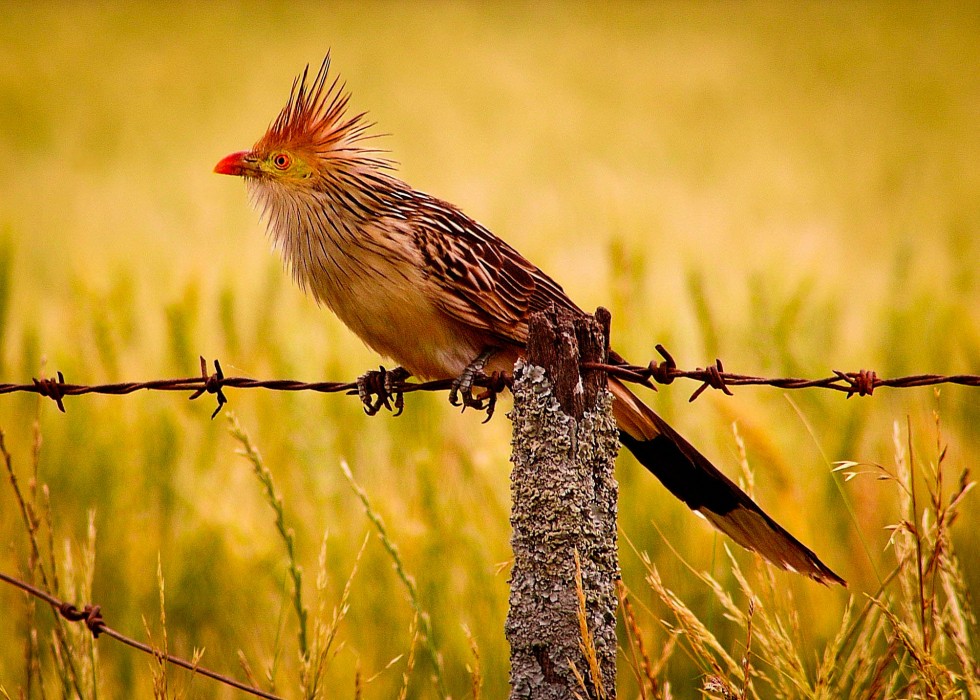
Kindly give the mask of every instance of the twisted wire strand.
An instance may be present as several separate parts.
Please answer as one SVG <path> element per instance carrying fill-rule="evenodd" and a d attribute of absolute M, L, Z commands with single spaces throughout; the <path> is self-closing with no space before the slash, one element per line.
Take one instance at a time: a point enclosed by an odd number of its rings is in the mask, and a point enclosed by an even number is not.
<path fill-rule="evenodd" d="M 54 378 L 33 378 L 30 384 L 0 383 L 0 395 L 21 392 L 33 393 L 52 399 L 61 411 L 65 412 L 65 397 L 92 394 L 118 396 L 143 391 L 191 392 L 191 401 L 209 393 L 216 397 L 217 405 L 212 417 L 228 402 L 224 389 L 263 389 L 275 391 L 310 391 L 320 393 L 343 393 L 360 397 L 364 402 L 365 391 L 379 397 L 380 404 L 388 408 L 387 398 L 419 391 L 444 391 L 453 389 L 454 380 L 446 379 L 423 382 L 407 381 L 400 378 L 384 380 L 385 370 L 369 373 L 357 381 L 322 381 L 310 382 L 288 379 L 259 379 L 237 376 L 225 376 L 218 361 L 213 361 L 214 371 L 209 373 L 206 361 L 201 357 L 201 374 L 197 376 L 89 385 L 68 383 L 60 370 Z M 841 392 L 851 396 L 869 396 L 882 387 L 903 389 L 946 384 L 980 387 L 980 375 L 962 374 L 953 375 L 921 374 L 882 379 L 873 369 L 848 372 L 834 370 L 831 376 L 818 378 L 782 377 L 764 377 L 727 372 L 719 359 L 709 366 L 692 370 L 679 369 L 670 353 L 658 344 L 657 349 L 664 359 L 643 366 L 630 364 L 615 357 L 607 363 L 582 363 L 583 369 L 602 370 L 623 380 L 656 389 L 656 385 L 669 385 L 679 378 L 701 382 L 688 400 L 693 401 L 709 388 L 732 394 L 732 386 L 768 386 L 789 390 L 817 388 Z M 510 384 L 509 375 L 496 374 L 492 376 L 475 376 L 472 385 L 483 389 L 490 398 Z M 370 375 L 380 375 L 382 381 L 371 381 Z"/>

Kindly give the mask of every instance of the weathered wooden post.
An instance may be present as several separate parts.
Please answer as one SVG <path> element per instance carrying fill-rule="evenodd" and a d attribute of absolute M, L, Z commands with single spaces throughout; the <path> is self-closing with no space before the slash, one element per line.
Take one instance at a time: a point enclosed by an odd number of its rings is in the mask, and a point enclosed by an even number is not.
<path fill-rule="evenodd" d="M 526 360 L 515 369 L 512 462 L 512 543 L 514 558 L 506 633 L 511 649 L 511 700 L 565 700 L 582 691 L 571 668 L 572 664 L 585 680 L 588 697 L 597 697 L 600 684 L 606 698 L 616 698 L 616 582 L 619 577 L 617 546 L 617 509 L 618 487 L 614 477 L 614 465 L 619 443 L 604 371 L 580 370 L 580 361 L 606 362 L 608 351 L 609 312 L 599 308 L 595 316 L 577 317 L 563 310 L 552 310 L 531 316 Z M 576 590 L 574 553 L 580 557 L 588 628 L 594 640 L 599 678 L 594 678 L 583 652 Z"/>

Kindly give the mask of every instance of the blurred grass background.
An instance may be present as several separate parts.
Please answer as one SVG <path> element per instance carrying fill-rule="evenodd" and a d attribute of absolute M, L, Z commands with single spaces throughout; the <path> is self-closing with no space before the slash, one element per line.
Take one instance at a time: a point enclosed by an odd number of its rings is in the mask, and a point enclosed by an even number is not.
<path fill-rule="evenodd" d="M 585 309 L 605 304 L 613 313 L 613 344 L 635 361 L 647 361 L 660 341 L 687 367 L 721 358 L 733 372 L 822 376 L 834 369 L 874 368 L 882 375 L 980 370 L 980 11 L 966 4 L 584 4 L 121 4 L 3 3 L 0 19 L 0 380 L 20 382 L 60 368 L 72 382 L 96 382 L 196 374 L 198 355 L 220 358 L 228 375 L 348 380 L 379 362 L 335 320 L 300 294 L 275 259 L 239 182 L 211 174 L 218 158 L 251 145 L 279 111 L 294 74 L 332 48 L 334 66 L 354 92 L 353 108 L 369 111 L 407 182 L 459 205 L 549 271 Z M 209 401 L 150 394 L 67 400 L 68 415 L 42 405 L 40 479 L 49 484 L 58 540 L 83 541 L 88 510 L 95 508 L 98 539 L 93 597 L 114 627 L 137 637 L 157 608 L 157 555 L 166 580 L 171 651 L 205 647 L 204 665 L 235 673 L 240 648 L 257 670 L 273 666 L 279 690 L 295 692 L 295 647 L 284 556 L 259 488 Z M 327 531 L 327 568 L 336 601 L 369 524 L 338 466 L 345 458 L 386 521 L 429 612 L 453 697 L 469 688 L 467 624 L 479 645 L 487 698 L 506 693 L 507 649 L 502 633 L 507 594 L 509 425 L 502 412 L 486 427 L 478 414 L 458 415 L 441 396 L 410 396 L 404 417 L 366 419 L 356 401 L 340 397 L 232 391 L 231 404 L 276 478 L 306 571 L 315 571 L 320 540 Z M 891 492 L 869 480 L 835 487 L 830 461 L 846 459 L 889 463 L 893 424 L 910 422 L 923 465 L 936 458 L 933 410 L 939 408 L 952 466 L 971 467 L 980 453 L 980 396 L 972 389 L 881 391 L 870 399 L 756 388 L 685 403 L 693 386 L 676 384 L 650 397 L 653 404 L 732 475 L 738 458 L 730 423 L 738 421 L 764 507 L 848 580 L 854 593 L 874 592 L 886 570 L 884 525 L 894 520 Z M 668 585 L 711 614 L 708 595 L 664 546 L 651 519 L 691 563 L 727 581 L 720 541 L 627 456 L 621 457 L 621 530 L 658 564 Z M 410 606 L 383 549 L 372 540 L 362 560 L 329 682 L 353 695 L 355 668 L 369 678 L 409 647 Z M 778 574 L 815 656 L 835 629 L 847 594 Z M 10 690 L 23 682 L 21 595 L 0 586 L 0 683 Z M 129 650 L 99 643 L 104 689 L 113 697 L 150 694 L 149 663 Z M 21 395 L 0 397 L 0 422 L 19 469 L 29 467 L 36 400 Z M 664 642 L 657 605 L 633 551 L 623 548 L 623 576 L 643 607 L 652 649 Z M 27 548 L 10 489 L 1 489 L 0 510 L 4 571 L 21 567 Z M 973 507 L 953 531 L 971 589 L 980 585 L 980 523 Z M 699 672 L 679 654 L 667 671 L 681 697 L 693 695 Z M 402 682 L 398 665 L 369 684 L 365 697 L 390 697 Z M 429 668 L 420 659 L 411 696 L 434 697 Z M 230 697 L 223 689 L 195 680 L 193 697 Z"/>

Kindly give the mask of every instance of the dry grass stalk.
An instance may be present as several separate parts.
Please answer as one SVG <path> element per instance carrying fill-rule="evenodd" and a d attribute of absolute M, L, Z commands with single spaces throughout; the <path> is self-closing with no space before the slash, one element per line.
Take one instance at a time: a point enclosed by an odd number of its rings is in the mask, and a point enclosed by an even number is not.
<path fill-rule="evenodd" d="M 748 612 L 746 618 L 746 642 L 742 662 L 742 671 L 743 683 L 739 697 L 744 700 L 748 697 L 748 691 L 751 681 L 751 657 L 752 635 L 753 628 L 752 625 L 755 609 L 755 601 L 750 599 L 748 605 Z"/>
<path fill-rule="evenodd" d="M 153 648 L 155 663 L 152 673 L 153 685 L 153 697 L 157 700 L 168 700 L 168 688 L 169 684 L 165 657 L 169 652 L 165 605 L 165 584 L 162 572 L 162 566 L 159 554 L 158 553 L 157 573 L 159 602 L 160 606 L 159 622 L 161 627 L 162 645 L 158 647 L 153 641 L 153 636 L 148 622 L 143 616 L 143 623 L 149 645 Z"/>
<path fill-rule="evenodd" d="M 276 488 L 271 471 L 266 467 L 261 455 L 233 412 L 229 412 L 230 433 L 243 447 L 238 453 L 246 458 L 252 464 L 254 473 L 263 487 L 263 496 L 274 511 L 276 530 L 286 549 L 288 570 L 292 584 L 292 603 L 298 619 L 298 642 L 301 659 L 305 660 L 309 658 L 308 632 L 307 627 L 308 611 L 303 602 L 302 595 L 302 569 L 298 563 L 295 548 L 295 534 L 292 528 L 286 527 L 283 500 Z"/>
<path fill-rule="evenodd" d="M 421 633 L 421 640 L 432 664 L 435 681 L 440 698 L 449 698 L 444 679 L 442 658 L 435 646 L 429 615 L 422 606 L 414 578 L 407 572 L 396 543 L 390 538 L 383 520 L 373 507 L 365 490 L 358 484 L 346 462 L 341 460 L 341 470 L 364 507 L 365 513 L 376 529 L 379 539 L 392 560 L 395 571 L 407 590 L 412 607 L 419 620 L 418 628 Z"/>
<path fill-rule="evenodd" d="M 89 510 L 86 539 L 81 549 L 78 563 L 76 563 L 71 542 L 65 540 L 63 559 L 64 578 L 61 592 L 64 599 L 86 601 L 92 599 L 92 585 L 95 568 L 95 545 L 96 541 L 95 510 Z M 78 677 L 78 682 L 87 692 L 88 697 L 98 697 L 98 653 L 94 638 L 86 627 L 78 625 L 67 625 L 65 631 L 66 646 L 64 657 L 71 656 L 76 661 L 73 665 Z"/>
<path fill-rule="evenodd" d="M 658 570 L 651 563 L 646 579 L 648 583 L 674 615 L 693 654 L 694 659 L 707 666 L 707 670 L 710 674 L 723 678 L 730 674 L 739 674 L 741 667 L 725 650 L 716 638 L 694 612 L 683 603 L 678 596 L 668 589 L 663 583 Z"/>
<path fill-rule="evenodd" d="M 588 625 L 586 600 L 583 583 L 580 558 L 577 549 L 573 552 L 575 567 L 575 576 L 576 594 L 578 606 L 576 613 L 579 626 L 580 638 L 580 649 L 584 657 L 591 680 L 591 693 L 584 679 L 574 664 L 570 662 L 573 673 L 582 690 L 588 698 L 594 697 L 600 700 L 606 700 L 608 694 L 604 686 L 601 670 L 594 639 Z"/>
<path fill-rule="evenodd" d="M 416 651 L 419 639 L 419 616 L 416 612 L 411 624 L 409 633 L 411 641 L 406 666 L 402 676 L 402 684 L 398 696 L 398 700 L 406 700 L 408 693 L 410 680 L 415 665 Z"/>
<path fill-rule="evenodd" d="M 237 652 L 237 659 L 244 675 L 249 684 L 254 687 L 260 687 L 256 676 L 243 650 L 239 649 Z"/>
<path fill-rule="evenodd" d="M 751 498 L 755 498 L 755 485 L 754 472 L 750 467 L 745 442 L 739 430 L 737 422 L 732 422 L 732 430 L 738 456 L 738 462 L 740 470 L 740 485 L 743 489 Z"/>
<path fill-rule="evenodd" d="M 636 680 L 641 700 L 647 700 L 654 692 L 655 678 L 652 677 L 650 660 L 643 640 L 642 633 L 637 622 L 628 594 L 626 587 L 622 580 L 617 580 L 617 595 L 619 600 L 620 608 L 623 612 L 624 626 L 629 647 L 628 664 Z"/>
<path fill-rule="evenodd" d="M 628 664 L 636 679 L 641 700 L 669 700 L 671 695 L 669 682 L 661 682 L 659 676 L 673 652 L 679 635 L 676 631 L 669 636 L 662 647 L 661 653 L 656 663 L 651 662 L 647 648 L 629 596 L 629 592 L 621 579 L 617 583 L 617 593 L 624 620 L 624 626 L 629 646 Z"/>
<path fill-rule="evenodd" d="M 317 601 L 317 612 L 314 620 L 310 651 L 307 657 L 301 659 L 300 687 L 306 700 L 316 700 L 324 696 L 323 675 L 328 660 L 336 655 L 343 646 L 333 647 L 340 625 L 347 615 L 350 606 L 349 601 L 353 583 L 369 538 L 365 536 L 343 588 L 339 602 L 333 609 L 329 621 L 326 615 L 326 591 L 328 583 L 327 570 L 327 536 L 325 532 L 321 545 L 316 582 Z"/>
<path fill-rule="evenodd" d="M 481 700 L 483 677 L 479 649 L 476 640 L 469 628 L 465 623 L 462 627 L 465 635 L 469 643 L 471 653 L 473 657 L 473 665 L 467 664 L 466 669 L 470 675 L 471 681 L 471 695 L 474 700 Z"/>
<path fill-rule="evenodd" d="M 980 697 L 980 675 L 972 646 L 978 630 L 963 577 L 952 546 L 950 529 L 973 484 L 965 471 L 949 494 L 944 484 L 946 453 L 937 416 L 936 462 L 923 467 L 913 458 L 911 434 L 904 436 L 896 424 L 893 436 L 895 455 L 895 473 L 882 466 L 842 461 L 835 470 L 845 472 L 845 482 L 866 474 L 895 485 L 901 513 L 900 522 L 891 528 L 890 541 L 898 563 L 894 571 L 882 580 L 881 587 L 855 615 L 855 598 L 849 600 L 837 632 L 824 651 L 815 672 L 808 671 L 796 619 L 786 600 L 780 604 L 772 571 L 760 570 L 767 606 L 759 606 L 758 586 L 753 586 L 729 551 L 732 573 L 750 604 L 746 615 L 729 593 L 707 573 L 696 574 L 722 605 L 726 617 L 744 630 L 747 642 L 741 668 L 736 670 L 703 624 L 673 593 L 666 589 L 648 558 L 640 555 L 648 570 L 648 582 L 679 622 L 694 658 L 709 670 L 703 691 L 716 697 L 733 698 L 759 697 L 750 680 L 766 685 L 775 697 L 829 699 L 843 697 Z M 749 664 L 749 646 L 754 645 L 755 668 Z M 770 667 L 768 672 L 757 666 L 759 662 Z M 924 485 L 927 498 L 919 496 Z M 627 634 L 633 636 L 627 621 Z"/>
<path fill-rule="evenodd" d="M 13 465 L 13 458 L 6 446 L 4 431 L 0 428 L 0 452 L 23 523 L 30 547 L 28 558 L 28 579 L 33 582 L 39 579 L 42 589 L 57 595 L 62 593 L 55 562 L 53 530 L 49 492 L 45 483 L 40 486 L 45 497 L 44 518 L 38 516 L 37 490 L 41 440 L 40 425 L 36 412 L 33 429 L 32 450 L 32 473 L 28 490 L 30 497 L 26 499 Z M 75 647 L 73 633 L 60 616 L 52 614 L 53 628 L 50 647 L 63 694 L 83 698 L 95 695 L 96 659 L 92 645 L 85 654 Z M 25 667 L 28 688 L 36 682 L 39 694 L 44 692 L 40 653 L 40 636 L 36 619 L 36 604 L 30 597 L 27 602 L 27 620 L 30 638 L 25 647 Z M 48 566 L 45 566 L 39 541 L 42 525 L 47 528 Z M 90 534 L 94 541 L 94 532 L 90 516 Z M 94 571 L 94 550 L 89 560 Z M 85 685 L 83 674 L 94 685 Z M 87 643 L 93 645 L 90 638 Z"/>

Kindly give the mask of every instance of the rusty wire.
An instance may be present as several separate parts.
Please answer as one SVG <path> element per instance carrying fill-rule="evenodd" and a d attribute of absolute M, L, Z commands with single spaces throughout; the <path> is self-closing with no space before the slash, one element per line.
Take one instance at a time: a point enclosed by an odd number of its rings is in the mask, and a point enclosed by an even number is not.
<path fill-rule="evenodd" d="M 778 378 L 769 378 L 725 372 L 721 359 L 716 359 L 714 365 L 693 370 L 678 369 L 675 360 L 663 346 L 659 344 L 655 347 L 664 359 L 660 362 L 652 361 L 646 366 L 631 365 L 617 358 L 611 364 L 583 363 L 585 367 L 604 370 L 626 381 L 635 382 L 656 390 L 655 384 L 667 385 L 679 378 L 696 380 L 702 383 L 692 394 L 688 401 L 693 401 L 709 388 L 718 389 L 731 396 L 731 386 L 762 385 L 785 389 L 823 388 L 845 393 L 849 399 L 852 395 L 869 396 L 879 387 L 906 388 L 950 384 L 976 387 L 980 386 L 980 376 L 964 374 L 956 375 L 922 374 L 891 378 L 880 378 L 874 370 L 861 370 L 854 372 L 845 372 L 834 370 L 832 376 L 814 379 L 790 377 Z"/>
<path fill-rule="evenodd" d="M 34 378 L 30 384 L 0 383 L 0 394 L 28 392 L 51 398 L 64 413 L 64 397 L 89 394 L 124 395 L 140 391 L 164 391 L 191 392 L 190 399 L 196 399 L 206 393 L 216 396 L 217 406 L 211 417 L 215 417 L 227 401 L 224 390 L 230 388 L 337 393 L 359 396 L 368 414 L 373 415 L 383 407 L 399 415 L 402 411 L 404 394 L 419 391 L 444 391 L 453 389 L 454 380 L 446 379 L 421 382 L 406 381 L 404 375 L 381 368 L 364 376 L 359 381 L 343 382 L 330 381 L 312 382 L 284 379 L 261 380 L 247 377 L 225 376 L 218 361 L 213 361 L 214 371 L 209 373 L 206 361 L 201 357 L 201 375 L 189 377 L 90 385 L 68 383 L 60 370 L 55 378 Z M 661 344 L 656 349 L 664 359 L 644 366 L 630 364 L 615 355 L 608 363 L 582 363 L 582 368 L 602 370 L 624 381 L 637 383 L 656 390 L 656 384 L 669 385 L 676 379 L 694 380 L 701 383 L 688 400 L 693 401 L 710 387 L 732 395 L 731 388 L 737 386 L 770 386 L 783 389 L 823 388 L 844 393 L 848 396 L 869 396 L 880 387 L 909 388 L 947 384 L 980 387 L 980 376 L 965 374 L 954 375 L 922 374 L 882 379 L 873 369 L 851 372 L 833 371 L 833 375 L 815 379 L 791 377 L 771 378 L 726 372 L 720 359 L 708 367 L 691 370 L 678 369 L 675 360 Z M 501 373 L 475 376 L 472 386 L 484 389 L 482 393 L 460 405 L 486 410 L 491 416 L 497 394 L 510 384 L 511 376 Z"/>
<path fill-rule="evenodd" d="M 47 603 L 66 620 L 73 622 L 84 622 L 94 638 L 104 635 L 145 653 L 151 654 L 161 660 L 186 669 L 255 696 L 270 700 L 283 700 L 278 696 L 248 685 L 229 677 L 167 653 L 126 636 L 108 626 L 102 616 L 100 606 L 86 605 L 81 609 L 70 603 L 59 599 L 50 593 L 4 573 L 0 571 L 0 579 Z"/>

